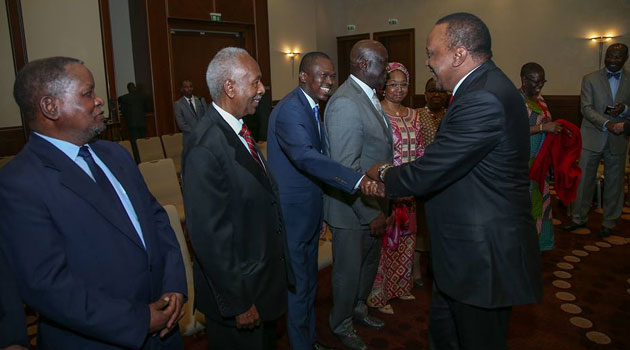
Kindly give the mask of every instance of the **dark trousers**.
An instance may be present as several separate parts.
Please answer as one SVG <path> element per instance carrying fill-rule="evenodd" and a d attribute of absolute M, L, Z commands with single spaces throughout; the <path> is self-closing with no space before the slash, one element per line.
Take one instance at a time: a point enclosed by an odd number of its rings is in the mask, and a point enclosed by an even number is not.
<path fill-rule="evenodd" d="M 209 350 L 276 350 L 276 321 L 271 321 L 261 322 L 260 326 L 250 330 L 238 329 L 234 326 L 227 326 L 209 318 L 206 318 L 206 332 Z"/>
<path fill-rule="evenodd" d="M 434 282 L 431 302 L 429 332 L 429 348 L 433 350 L 475 350 L 479 349 L 490 350 L 503 350 L 507 349 L 506 339 L 511 311 L 511 307 L 486 309 L 462 303 L 451 298 L 439 291 Z"/>

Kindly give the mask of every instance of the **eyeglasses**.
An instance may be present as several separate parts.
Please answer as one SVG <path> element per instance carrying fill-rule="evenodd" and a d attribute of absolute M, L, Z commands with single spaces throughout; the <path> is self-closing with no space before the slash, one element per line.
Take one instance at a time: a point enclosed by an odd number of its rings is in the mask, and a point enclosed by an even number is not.
<path fill-rule="evenodd" d="M 394 88 L 407 88 L 409 84 L 407 83 L 390 83 L 392 84 L 387 84 L 384 86 L 389 87 L 396 89 Z"/>

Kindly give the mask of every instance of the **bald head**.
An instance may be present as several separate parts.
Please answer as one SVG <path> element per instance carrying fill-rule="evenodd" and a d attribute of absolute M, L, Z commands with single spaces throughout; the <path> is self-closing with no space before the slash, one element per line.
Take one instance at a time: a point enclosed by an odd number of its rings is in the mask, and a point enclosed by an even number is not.
<path fill-rule="evenodd" d="M 371 40 L 361 40 L 354 45 L 351 50 L 350 55 L 351 73 L 372 88 L 376 88 L 384 84 L 386 76 L 385 71 L 388 59 L 388 54 L 386 49 L 381 42 Z"/>
<path fill-rule="evenodd" d="M 521 78 L 522 78 L 535 73 L 540 73 L 544 74 L 544 70 L 542 66 L 539 64 L 534 62 L 530 62 L 525 64 L 524 64 L 521 69 L 520 74 Z"/>

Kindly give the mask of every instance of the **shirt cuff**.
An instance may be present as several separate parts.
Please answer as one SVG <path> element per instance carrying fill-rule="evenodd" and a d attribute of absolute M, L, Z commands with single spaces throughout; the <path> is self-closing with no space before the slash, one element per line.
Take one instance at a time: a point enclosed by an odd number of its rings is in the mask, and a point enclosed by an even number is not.
<path fill-rule="evenodd" d="M 611 120 L 606 120 L 603 125 L 602 130 L 603 131 L 607 131 L 607 126 L 606 128 L 607 123 Z"/>
<path fill-rule="evenodd" d="M 366 175 L 362 175 L 361 177 L 355 185 L 354 188 L 356 190 L 358 189 L 361 182 L 365 176 Z"/>

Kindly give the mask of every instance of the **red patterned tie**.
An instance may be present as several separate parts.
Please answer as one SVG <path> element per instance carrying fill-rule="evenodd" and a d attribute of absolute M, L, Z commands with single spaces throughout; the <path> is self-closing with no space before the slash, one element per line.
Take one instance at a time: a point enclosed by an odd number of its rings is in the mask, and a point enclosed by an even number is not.
<path fill-rule="evenodd" d="M 254 140 L 253 139 L 250 132 L 245 124 L 246 123 L 243 123 L 241 131 L 240 130 L 239 135 L 245 139 L 250 153 L 254 159 L 263 170 L 264 171 L 266 170 L 265 169 L 258 155 Z"/>
<path fill-rule="evenodd" d="M 449 98 L 448 105 L 450 106 L 452 103 L 454 97 L 455 96 L 451 94 Z"/>

